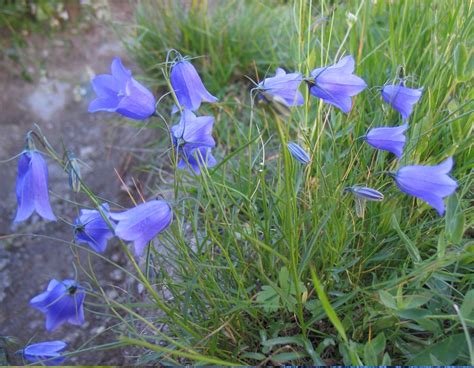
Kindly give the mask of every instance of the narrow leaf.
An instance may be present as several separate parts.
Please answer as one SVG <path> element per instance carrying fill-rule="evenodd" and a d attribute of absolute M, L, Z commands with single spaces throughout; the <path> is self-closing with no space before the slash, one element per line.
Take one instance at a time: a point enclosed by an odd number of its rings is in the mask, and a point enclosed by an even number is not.
<path fill-rule="evenodd" d="M 341 322 L 336 313 L 329 302 L 329 301 L 317 276 L 313 266 L 311 266 L 310 270 L 315 289 L 323 307 L 329 319 L 334 326 L 345 342 L 349 342 L 344 328 Z"/>
<path fill-rule="evenodd" d="M 402 240 L 405 245 L 408 252 L 414 263 L 418 263 L 421 262 L 421 257 L 417 248 L 404 232 L 402 231 L 396 218 L 395 215 L 392 215 L 391 220 L 392 226 L 396 231 Z"/>

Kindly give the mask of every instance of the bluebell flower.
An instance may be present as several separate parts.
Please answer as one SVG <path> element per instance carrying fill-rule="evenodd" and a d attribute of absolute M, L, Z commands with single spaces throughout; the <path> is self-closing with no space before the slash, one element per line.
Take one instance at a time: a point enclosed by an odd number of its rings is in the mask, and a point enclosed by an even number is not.
<path fill-rule="evenodd" d="M 401 167 L 394 176 L 395 181 L 399 189 L 405 193 L 416 197 L 426 202 L 431 206 L 436 209 L 440 216 L 444 215 L 445 209 L 443 198 L 453 194 L 458 185 L 456 181 L 448 175 L 452 169 L 454 160 L 450 157 L 440 164 L 435 166 L 430 166 L 414 165 Z"/>
<path fill-rule="evenodd" d="M 113 232 L 98 210 L 81 209 L 79 217 L 74 220 L 74 234 L 77 243 L 83 243 L 88 244 L 91 248 L 97 252 L 102 253 L 106 250 L 108 240 L 114 236 Z M 109 205 L 105 203 L 101 205 L 104 215 L 108 218 L 109 216 Z"/>
<path fill-rule="evenodd" d="M 379 149 L 388 151 L 394 154 L 399 158 L 403 155 L 403 149 L 406 141 L 406 137 L 403 133 L 409 128 L 407 123 L 397 127 L 384 127 L 374 128 L 370 129 L 365 138 L 366 142 L 373 147 Z"/>
<path fill-rule="evenodd" d="M 288 142 L 287 146 L 291 154 L 295 159 L 301 163 L 307 165 L 310 161 L 310 157 L 308 153 L 300 146 L 294 142 Z"/>
<path fill-rule="evenodd" d="M 298 90 L 303 78 L 301 73 L 287 73 L 281 68 L 277 68 L 275 76 L 273 77 L 266 78 L 257 85 L 257 90 L 260 91 L 260 95 L 271 102 L 273 99 L 277 99 L 288 106 L 296 106 L 304 104 L 304 99 L 302 95 Z"/>
<path fill-rule="evenodd" d="M 49 284 L 46 291 L 36 296 L 30 300 L 30 305 L 42 312 L 46 315 L 46 320 L 45 327 L 49 333 L 65 323 L 76 325 L 81 325 L 85 322 L 83 305 L 85 296 L 84 288 L 73 280 L 68 280 L 59 281 L 52 279 Z"/>
<path fill-rule="evenodd" d="M 53 366 L 61 365 L 61 363 L 65 361 L 65 357 L 60 354 L 67 346 L 66 342 L 61 341 L 57 340 L 55 341 L 49 341 L 32 344 L 26 346 L 23 350 L 23 355 L 25 359 L 31 362 L 36 363 L 41 363 L 42 365 Z"/>
<path fill-rule="evenodd" d="M 16 192 L 18 207 L 14 221 L 19 222 L 28 219 L 35 211 L 45 220 L 55 221 L 56 218 L 52 211 L 49 199 L 48 184 L 48 169 L 45 161 L 40 152 L 32 150 L 25 150 L 21 155 L 18 162 L 18 173 L 16 185 Z"/>
<path fill-rule="evenodd" d="M 151 241 L 155 236 L 166 229 L 171 223 L 173 216 L 171 206 L 165 200 L 151 200 L 126 211 L 118 213 L 110 213 L 110 217 L 117 222 L 115 233 L 118 237 L 125 241 L 133 241 L 136 255 L 141 257 L 146 247 L 147 243 Z"/>
<path fill-rule="evenodd" d="M 111 65 L 111 75 L 98 75 L 92 81 L 92 86 L 98 97 L 90 103 L 88 111 L 93 112 L 102 111 L 115 112 L 134 120 L 142 120 L 147 118 L 155 113 L 155 98 L 151 92 L 141 84 L 134 79 L 130 70 L 126 69 L 119 58 L 115 57 Z"/>
<path fill-rule="evenodd" d="M 310 89 L 310 93 L 315 96 L 321 98 L 325 102 L 333 105 L 341 109 L 344 113 L 348 113 L 351 109 L 352 105 L 352 101 L 351 97 L 356 95 L 365 89 L 367 85 L 363 79 L 353 74 L 355 66 L 354 60 L 352 56 L 346 56 L 334 65 L 315 69 L 310 73 L 312 78 L 309 81 Z"/>
<path fill-rule="evenodd" d="M 411 114 L 413 110 L 413 105 L 418 102 L 421 97 L 424 88 L 412 89 L 404 86 L 402 82 L 399 85 L 387 85 L 383 87 L 382 91 L 382 95 L 383 99 L 402 115 L 403 120 L 406 120 Z"/>
<path fill-rule="evenodd" d="M 209 93 L 203 84 L 195 68 L 189 61 L 182 59 L 174 64 L 171 70 L 170 79 L 171 85 L 175 93 L 177 99 L 182 108 L 194 111 L 198 110 L 202 102 L 215 102 L 219 100 Z"/>
<path fill-rule="evenodd" d="M 190 110 L 183 110 L 179 124 L 171 127 L 171 131 L 173 143 L 179 155 L 178 168 L 182 169 L 190 167 L 196 174 L 200 174 L 200 165 L 204 165 L 207 167 L 212 167 L 217 163 L 210 150 L 215 146 L 215 141 L 212 135 L 212 131 L 214 120 L 213 116 L 206 116 L 196 117 Z"/>

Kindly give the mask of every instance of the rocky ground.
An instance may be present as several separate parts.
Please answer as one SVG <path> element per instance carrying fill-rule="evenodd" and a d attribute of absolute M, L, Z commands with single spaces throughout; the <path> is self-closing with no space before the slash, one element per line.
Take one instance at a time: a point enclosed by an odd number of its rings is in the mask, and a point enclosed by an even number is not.
<path fill-rule="evenodd" d="M 131 20 L 132 10 L 129 1 L 110 1 L 110 9 L 101 9 L 102 14 L 85 21 L 72 22 L 50 37 L 43 35 L 27 35 L 27 48 L 21 51 L 22 61 L 33 81 L 26 81 L 22 75 L 20 65 L 5 57 L 0 68 L 0 85 L 2 89 L 0 96 L 0 160 L 8 160 L 23 150 L 25 133 L 37 123 L 56 149 L 60 150 L 62 143 L 73 151 L 84 164 L 82 168 L 83 179 L 97 193 L 103 197 L 127 205 L 124 187 L 118 179 L 115 169 L 129 184 L 132 180 L 129 170 L 131 148 L 138 147 L 148 138 L 144 133 L 137 135 L 137 129 L 121 124 L 119 116 L 103 113 L 89 114 L 86 107 L 93 96 L 90 86 L 90 78 L 96 73 L 107 73 L 113 56 L 122 56 L 126 66 L 131 66 L 119 39 L 109 26 L 108 15 L 114 22 Z M 48 160 L 52 206 L 59 220 L 54 223 L 46 223 L 35 215 L 26 222 L 16 225 L 12 224 L 16 209 L 16 201 L 14 193 L 16 176 L 16 159 L 0 164 L 2 200 L 0 204 L 0 337 L 10 337 L 0 343 L 8 352 L 10 363 L 22 364 L 21 359 L 11 354 L 28 342 L 60 339 L 66 341 L 72 350 L 87 346 L 110 342 L 113 336 L 108 329 L 114 321 L 110 317 L 99 315 L 93 306 L 88 306 L 86 312 L 87 323 L 80 327 L 64 325 L 50 335 L 44 330 L 44 315 L 28 306 L 28 300 L 44 290 L 51 278 L 62 279 L 72 278 L 87 279 L 80 269 L 74 267 L 78 250 L 71 245 L 72 233 L 70 224 L 78 212 L 78 203 L 88 203 L 85 198 L 72 192 L 69 187 L 67 176 L 54 162 Z M 135 361 L 131 351 L 104 350 L 80 354 L 69 359 L 69 364 L 94 365 L 116 365 L 131 364 Z M 127 289 L 134 288 L 120 271 L 97 257 L 91 257 L 97 277 L 101 280 L 111 299 L 118 295 L 114 288 Z M 112 244 L 104 255 L 120 265 L 126 263 L 118 244 Z M 79 256 L 87 261 L 87 254 L 79 250 Z M 18 344 L 6 343 L 12 337 Z"/>

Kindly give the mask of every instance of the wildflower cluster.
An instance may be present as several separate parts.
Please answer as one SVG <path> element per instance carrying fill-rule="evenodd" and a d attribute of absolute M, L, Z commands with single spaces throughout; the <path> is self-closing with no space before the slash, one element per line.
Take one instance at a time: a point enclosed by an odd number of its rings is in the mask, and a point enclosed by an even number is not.
<path fill-rule="evenodd" d="M 304 79 L 301 73 L 285 73 L 284 69 L 278 68 L 274 77 L 270 77 L 259 83 L 255 88 L 261 100 L 285 105 L 287 108 L 304 104 L 304 98 L 298 90 L 300 84 L 303 80 L 307 82 L 310 94 L 338 108 L 346 114 L 352 110 L 352 97 L 363 91 L 367 86 L 364 80 L 354 74 L 355 64 L 353 56 L 346 56 L 334 65 L 313 69 L 308 77 Z M 444 214 L 445 209 L 443 198 L 452 194 L 457 189 L 457 182 L 448 176 L 454 163 L 451 157 L 440 165 L 434 166 L 407 166 L 400 168 L 397 172 L 392 174 L 399 189 L 403 192 L 423 200 L 436 209 L 440 215 Z M 407 121 L 413 110 L 413 106 L 420 100 L 424 88 L 414 89 L 406 87 L 402 79 L 398 84 L 384 86 L 381 93 L 384 101 L 401 114 L 404 123 L 396 127 L 379 127 L 370 129 L 363 138 L 372 147 L 393 153 L 397 158 L 401 159 L 406 141 L 405 131 L 409 128 Z M 360 199 L 381 201 L 384 196 L 379 192 L 374 196 L 375 189 L 366 188 L 362 191 L 358 185 L 348 189 Z M 306 164 L 310 163 L 310 155 L 300 146 L 294 142 L 289 142 L 288 148 L 293 157 L 301 163 Z"/>
<path fill-rule="evenodd" d="M 199 174 L 201 166 L 212 167 L 217 163 L 211 152 L 216 144 L 212 135 L 214 116 L 195 116 L 202 102 L 216 102 L 217 98 L 211 95 L 205 88 L 195 68 L 190 62 L 178 55 L 171 68 L 170 81 L 177 104 L 173 109 L 173 113 L 180 112 L 180 121 L 170 129 L 171 142 L 179 158 L 176 168 L 187 169 L 193 174 Z M 79 216 L 73 221 L 73 230 L 76 243 L 87 244 L 94 252 L 102 253 L 106 251 L 108 241 L 115 236 L 125 242 L 133 242 L 136 256 L 140 258 L 148 244 L 172 222 L 173 216 L 171 204 L 164 200 L 153 199 L 121 212 L 112 212 L 108 203 L 104 203 L 96 209 L 81 209 Z M 145 87 L 134 79 L 130 70 L 126 69 L 118 57 L 111 62 L 111 75 L 98 75 L 92 81 L 92 86 L 98 97 L 89 104 L 89 112 L 104 111 L 118 113 L 130 119 L 141 120 L 156 115 L 154 95 Z M 26 139 L 26 148 L 20 155 L 16 190 L 18 207 L 14 222 L 26 221 L 36 211 L 44 220 L 57 221 L 50 204 L 48 186 L 48 169 L 42 153 L 36 149 L 33 137 L 35 133 L 29 132 Z M 81 325 L 85 323 L 84 310 L 84 300 L 87 292 L 86 288 L 74 280 L 67 279 L 60 281 L 52 278 L 45 291 L 30 300 L 30 305 L 46 315 L 45 329 L 50 332 L 64 324 Z M 64 359 L 60 353 L 67 345 L 61 341 L 51 341 L 29 345 L 23 351 L 24 358 L 33 362 L 42 362 L 46 364 L 60 364 Z M 71 186 L 74 191 L 81 188 L 81 181 L 79 167 L 69 151 L 66 169 L 70 175 Z"/>
<path fill-rule="evenodd" d="M 197 116 L 197 112 L 203 102 L 216 103 L 218 99 L 208 92 L 193 65 L 179 54 L 171 63 L 169 79 L 175 104 L 172 110 L 173 114 L 179 113 L 179 121 L 169 129 L 170 141 L 177 156 L 176 168 L 188 170 L 192 175 L 199 175 L 204 167 L 209 168 L 215 166 L 217 161 L 211 152 L 217 144 L 212 135 L 214 116 Z M 94 252 L 105 253 L 109 239 L 116 237 L 125 242 L 133 242 L 136 257 L 140 257 L 153 239 L 169 227 L 173 219 L 172 204 L 164 200 L 152 199 L 127 210 L 113 211 L 108 203 L 104 203 L 93 209 L 82 209 L 72 224 L 76 243 L 88 245 Z M 334 65 L 313 69 L 307 78 L 298 72 L 287 73 L 281 68 L 277 69 L 275 75 L 264 79 L 255 88 L 261 101 L 288 109 L 306 103 L 299 89 L 303 80 L 307 83 L 310 94 L 348 114 L 353 106 L 352 98 L 363 91 L 368 86 L 363 79 L 354 74 L 355 64 L 353 56 L 346 56 Z M 91 83 L 98 97 L 89 104 L 89 112 L 103 111 L 115 112 L 131 119 L 142 120 L 157 115 L 155 97 L 148 89 L 134 79 L 130 70 L 126 69 L 118 57 L 112 62 L 110 75 L 97 75 Z M 48 169 L 42 153 L 35 148 L 32 134 L 28 134 L 26 148 L 20 155 L 16 190 L 18 205 L 15 221 L 26 221 L 35 210 L 44 220 L 56 221 L 49 201 L 48 184 Z M 45 291 L 30 299 L 30 305 L 46 315 L 45 329 L 50 332 L 64 324 L 81 325 L 85 322 L 84 302 L 88 289 L 74 280 L 67 279 L 60 281 L 52 278 Z M 455 191 L 458 183 L 449 176 L 454 160 L 450 157 L 437 166 L 404 166 L 392 175 L 398 188 L 403 192 L 421 199 L 436 209 L 441 216 L 444 212 L 444 198 Z M 413 106 L 421 98 L 422 90 L 407 88 L 402 81 L 397 84 L 384 86 L 381 98 L 402 115 L 403 124 L 396 127 L 378 127 L 370 129 L 363 138 L 372 147 L 393 153 L 397 158 L 401 158 L 406 141 L 405 133 L 409 127 L 407 121 L 413 110 Z M 30 345 L 23 350 L 24 357 L 32 362 L 43 361 L 49 364 L 62 363 L 61 352 L 67 345 L 59 340 Z M 355 185 L 345 189 L 355 195 L 359 216 L 363 216 L 364 201 L 383 201 L 384 195 L 377 190 L 363 186 Z M 300 163 L 307 165 L 311 162 L 311 155 L 302 147 L 294 142 L 289 142 L 287 147 L 292 156 Z M 67 167 L 75 184 L 72 189 L 81 189 L 81 181 L 78 167 L 69 160 Z"/>

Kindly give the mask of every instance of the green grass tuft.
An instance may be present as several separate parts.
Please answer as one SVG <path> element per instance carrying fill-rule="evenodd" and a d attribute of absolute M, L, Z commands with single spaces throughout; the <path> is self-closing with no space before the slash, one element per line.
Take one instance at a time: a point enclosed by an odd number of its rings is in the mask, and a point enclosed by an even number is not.
<path fill-rule="evenodd" d="M 164 333 L 144 333 L 129 326 L 127 343 L 147 348 L 143 361 L 165 363 L 256 364 L 435 365 L 468 364 L 472 361 L 472 346 L 465 328 L 472 327 L 472 262 L 472 170 L 473 162 L 472 129 L 472 65 L 473 13 L 470 1 L 261 1 L 232 1 L 218 2 L 192 1 L 183 6 L 177 1 L 143 2 L 137 10 L 130 50 L 156 87 L 166 85 L 162 72 L 167 51 L 172 48 L 192 58 L 209 90 L 220 97 L 220 103 L 203 109 L 216 117 L 215 127 L 220 165 L 195 178 L 176 170 L 174 181 L 167 184 L 160 176 L 162 170 L 152 156 L 146 166 L 153 178 L 146 189 L 151 193 L 174 193 L 176 217 L 170 231 L 160 239 L 161 251 L 151 250 L 147 262 L 148 283 L 166 297 L 166 313 L 148 319 L 152 325 L 166 324 Z M 313 68 L 332 63 L 346 53 L 356 57 L 356 74 L 365 79 L 370 87 L 354 99 L 354 108 L 347 116 L 305 93 L 306 105 L 293 110 L 290 117 L 282 117 L 270 108 L 250 105 L 248 75 L 257 80 L 278 66 L 307 73 Z M 424 86 L 424 93 L 411 118 L 406 153 L 400 163 L 387 153 L 377 152 L 358 139 L 372 126 L 392 126 L 400 123 L 400 117 L 380 100 L 380 87 L 396 78 L 402 66 L 409 86 Z M 428 205 L 400 193 L 385 172 L 406 164 L 434 164 L 454 155 L 456 165 L 453 175 L 460 183 L 457 193 L 449 199 L 446 217 L 441 219 Z M 356 218 L 353 198 L 342 190 L 354 184 L 366 184 L 385 193 L 384 202 L 368 204 L 364 219 Z M 289 139 L 307 142 L 313 161 L 305 168 L 294 162 L 284 146 Z M 158 110 L 166 111 L 173 102 L 165 96 Z M 156 147 L 166 153 L 170 142 L 157 140 Z M 460 319 L 454 305 L 465 311 Z"/>

